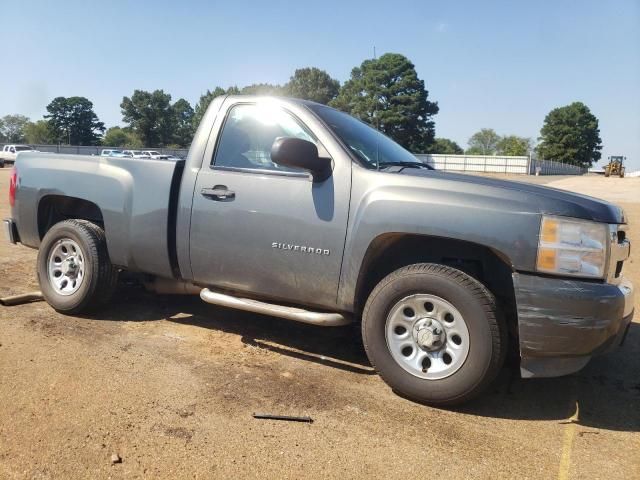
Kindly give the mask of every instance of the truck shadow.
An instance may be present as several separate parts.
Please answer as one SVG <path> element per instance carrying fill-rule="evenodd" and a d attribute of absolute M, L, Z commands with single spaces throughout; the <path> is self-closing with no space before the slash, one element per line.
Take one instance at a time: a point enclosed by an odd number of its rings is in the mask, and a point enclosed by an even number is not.
<path fill-rule="evenodd" d="M 353 326 L 323 328 L 290 321 L 268 316 L 221 307 L 204 303 L 196 296 L 156 295 L 145 292 L 140 288 L 135 287 L 126 291 L 121 291 L 115 298 L 110 307 L 90 317 L 104 320 L 141 321 L 166 320 L 185 325 L 190 325 L 240 336 L 242 343 L 251 346 L 294 358 L 354 373 L 366 375 L 376 375 L 368 360 L 359 333 L 359 327 Z"/>
<path fill-rule="evenodd" d="M 567 377 L 524 380 L 520 378 L 518 366 L 513 361 L 507 364 L 492 387 L 478 399 L 454 410 L 467 415 L 518 420 L 572 422 L 584 428 L 577 433 L 581 435 L 595 434 L 588 428 L 623 431 L 640 431 L 640 324 L 632 323 L 624 346 L 602 356 L 596 357 L 580 372 Z M 151 295 L 136 288 L 122 293 L 102 314 L 91 318 L 121 321 L 143 321 L 164 320 L 239 335 L 243 343 L 283 355 L 360 375 L 375 375 L 366 356 L 357 327 L 322 328 L 255 314 L 205 304 L 196 297 Z M 570 420 L 577 410 L 577 419 Z"/>
<path fill-rule="evenodd" d="M 460 407 L 458 411 L 475 416 L 524 420 L 556 420 L 560 423 L 574 423 L 583 428 L 578 430 L 579 435 L 598 434 L 588 428 L 622 431 L 640 431 L 640 325 L 632 322 L 624 345 L 604 355 L 594 357 L 584 369 L 570 376 L 554 378 L 528 379 L 520 378 L 518 365 L 506 365 L 491 391 L 470 404 Z"/>

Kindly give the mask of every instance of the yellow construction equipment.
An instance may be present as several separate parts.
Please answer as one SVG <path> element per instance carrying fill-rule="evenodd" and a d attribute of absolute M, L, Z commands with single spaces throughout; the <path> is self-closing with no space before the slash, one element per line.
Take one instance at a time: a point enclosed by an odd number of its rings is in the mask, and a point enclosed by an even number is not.
<path fill-rule="evenodd" d="M 605 166 L 604 170 L 605 174 L 605 177 L 615 176 L 624 177 L 625 169 L 624 164 L 624 160 L 626 160 L 626 157 L 620 156 L 609 156 L 609 164 Z"/>

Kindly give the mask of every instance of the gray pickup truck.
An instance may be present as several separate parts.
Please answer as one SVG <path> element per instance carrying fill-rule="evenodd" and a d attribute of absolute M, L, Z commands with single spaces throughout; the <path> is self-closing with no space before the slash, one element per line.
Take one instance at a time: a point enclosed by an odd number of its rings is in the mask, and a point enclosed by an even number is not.
<path fill-rule="evenodd" d="M 401 395 L 432 405 L 455 405 L 471 399 L 490 384 L 502 366 L 509 348 L 519 353 L 522 377 L 560 376 L 580 370 L 592 356 L 622 342 L 633 316 L 633 286 L 621 274 L 630 250 L 623 210 L 605 201 L 533 185 L 435 171 L 388 138 L 354 118 L 326 106 L 299 100 L 227 95 L 214 99 L 197 131 L 185 162 L 30 153 L 19 154 L 11 179 L 10 198 L 13 216 L 3 224 L 11 242 L 39 249 L 36 272 L 46 301 L 59 312 L 75 314 L 99 307 L 111 297 L 120 271 L 141 272 L 154 281 L 160 292 L 198 293 L 205 302 L 322 326 L 337 326 L 360 321 L 363 341 L 371 363 L 386 382 Z"/>

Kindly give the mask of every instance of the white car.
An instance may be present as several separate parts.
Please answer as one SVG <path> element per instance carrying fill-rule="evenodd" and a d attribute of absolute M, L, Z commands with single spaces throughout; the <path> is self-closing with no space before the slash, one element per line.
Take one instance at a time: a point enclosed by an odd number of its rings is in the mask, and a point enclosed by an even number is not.
<path fill-rule="evenodd" d="M 28 145 L 5 145 L 0 154 L 0 167 L 4 167 L 4 164 L 7 163 L 13 164 L 15 161 L 18 153 L 27 151 L 36 152 L 34 148 Z"/>
<path fill-rule="evenodd" d="M 101 152 L 100 156 L 105 157 L 125 157 L 124 153 L 122 150 L 112 149 L 103 149 Z"/>
<path fill-rule="evenodd" d="M 166 159 L 170 156 L 169 155 L 161 154 L 160 152 L 156 151 L 148 150 L 150 151 L 142 151 L 142 154 L 146 154 L 149 158 L 154 159 Z"/>
<path fill-rule="evenodd" d="M 144 152 L 137 150 L 125 150 L 122 152 L 125 157 L 134 158 L 151 158 L 150 155 L 149 155 Z"/>

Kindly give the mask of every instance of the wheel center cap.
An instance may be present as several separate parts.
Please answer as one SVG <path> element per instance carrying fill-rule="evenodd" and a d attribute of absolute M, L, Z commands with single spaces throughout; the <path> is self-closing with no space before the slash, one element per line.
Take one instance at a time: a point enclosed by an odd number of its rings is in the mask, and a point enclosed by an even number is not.
<path fill-rule="evenodd" d="M 73 277 L 77 274 L 78 266 L 76 262 L 74 257 L 68 257 L 63 263 L 61 269 L 62 269 L 62 273 L 66 276 Z"/>
<path fill-rule="evenodd" d="M 438 320 L 427 318 L 417 320 L 413 328 L 413 337 L 417 344 L 423 349 L 429 351 L 434 351 L 443 347 L 446 341 L 446 335 L 442 325 Z"/>

